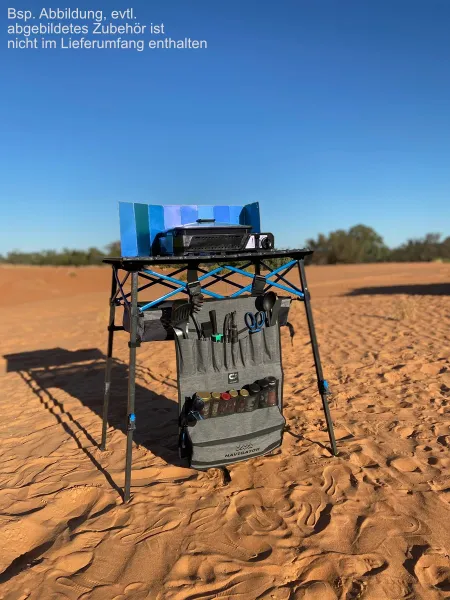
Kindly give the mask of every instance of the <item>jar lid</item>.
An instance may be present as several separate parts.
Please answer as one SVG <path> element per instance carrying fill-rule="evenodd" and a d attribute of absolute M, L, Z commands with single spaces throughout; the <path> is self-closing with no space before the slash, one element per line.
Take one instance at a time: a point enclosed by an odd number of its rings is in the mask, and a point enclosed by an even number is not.
<path fill-rule="evenodd" d="M 229 394 L 232 398 L 236 398 L 239 395 L 237 391 L 235 390 L 229 390 Z"/>
<path fill-rule="evenodd" d="M 211 396 L 210 392 L 202 391 L 200 392 L 196 392 L 196 396 L 202 400 L 209 399 Z"/>
<path fill-rule="evenodd" d="M 262 388 L 264 388 L 268 387 L 269 383 L 267 379 L 265 378 L 257 381 L 258 385 Z"/>
<path fill-rule="evenodd" d="M 221 399 L 224 400 L 230 400 L 231 398 L 230 394 L 226 392 L 225 392 L 221 394 Z"/>
<path fill-rule="evenodd" d="M 249 396 L 249 391 L 245 389 L 241 389 L 239 392 L 239 394 L 241 397 L 245 397 Z"/>
<path fill-rule="evenodd" d="M 260 387 L 257 383 L 253 383 L 248 386 L 249 391 L 252 393 L 256 393 L 260 392 Z"/>
<path fill-rule="evenodd" d="M 213 392 L 211 395 L 212 399 L 216 400 L 220 400 L 221 394 L 217 392 Z"/>

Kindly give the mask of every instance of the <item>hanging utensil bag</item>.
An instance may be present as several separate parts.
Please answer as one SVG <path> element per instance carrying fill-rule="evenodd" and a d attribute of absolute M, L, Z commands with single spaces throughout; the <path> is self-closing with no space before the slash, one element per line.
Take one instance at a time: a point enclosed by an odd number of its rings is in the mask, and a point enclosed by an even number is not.
<path fill-rule="evenodd" d="M 187 458 L 191 467 L 201 470 L 225 465 L 268 453 L 281 445 L 285 421 L 282 412 L 283 373 L 281 357 L 280 328 L 279 321 L 269 327 L 265 326 L 259 332 L 251 333 L 245 325 L 245 313 L 257 311 L 254 297 L 206 301 L 196 316 L 200 323 L 209 320 L 209 311 L 215 310 L 219 329 L 227 314 L 235 311 L 239 336 L 237 342 L 233 343 L 227 341 L 217 342 L 210 339 L 196 339 L 194 334 L 187 339 L 176 336 L 176 349 L 180 418 L 180 432 L 179 445 L 181 455 Z M 265 377 L 274 377 L 277 381 L 277 405 L 260 407 L 252 411 L 201 419 L 191 409 L 193 395 L 198 391 L 223 392 L 232 389 L 240 389 Z M 288 306 L 282 320 L 287 320 Z"/>

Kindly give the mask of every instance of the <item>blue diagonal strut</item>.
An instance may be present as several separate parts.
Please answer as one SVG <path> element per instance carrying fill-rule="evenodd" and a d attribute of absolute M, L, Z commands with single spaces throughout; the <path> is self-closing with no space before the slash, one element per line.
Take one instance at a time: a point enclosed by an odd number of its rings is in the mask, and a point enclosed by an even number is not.
<path fill-rule="evenodd" d="M 153 301 L 139 307 L 140 313 L 166 300 L 179 293 L 187 293 L 187 283 L 179 279 L 148 269 L 143 269 L 141 273 L 146 273 L 152 276 L 171 283 L 177 286 L 177 288 Z M 292 284 L 284 285 L 269 279 L 282 272 L 289 270 L 298 261 L 292 260 L 268 273 L 265 277 L 267 285 L 266 291 L 273 287 L 286 291 L 300 298 L 304 298 L 304 293 L 295 286 L 291 287 Z M 249 278 L 253 280 L 254 274 L 234 266 L 228 265 L 224 265 L 213 269 L 205 273 L 198 278 L 199 283 L 225 270 L 232 272 L 226 275 L 220 280 L 225 282 L 230 275 L 235 273 Z M 234 298 L 238 297 L 252 289 L 252 283 L 232 293 L 230 296 L 225 296 L 204 288 L 200 289 L 202 294 L 218 299 L 223 299 L 227 297 Z M 212 281 L 210 285 L 216 283 Z"/>

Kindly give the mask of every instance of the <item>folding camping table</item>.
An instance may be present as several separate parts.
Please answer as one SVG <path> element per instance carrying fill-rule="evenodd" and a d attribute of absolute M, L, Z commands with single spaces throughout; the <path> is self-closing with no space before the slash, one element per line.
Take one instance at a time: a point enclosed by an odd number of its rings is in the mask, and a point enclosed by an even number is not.
<path fill-rule="evenodd" d="M 332 454 L 337 456 L 337 449 L 327 397 L 329 393 L 328 382 L 324 379 L 315 329 L 305 271 L 304 259 L 313 253 L 310 249 L 287 250 L 249 251 L 226 255 L 206 254 L 195 256 L 143 256 L 109 258 L 102 261 L 112 266 L 112 277 L 103 411 L 103 419 L 101 449 L 105 451 L 110 391 L 114 332 L 125 328 L 115 324 L 115 308 L 126 304 L 130 309 L 129 371 L 128 386 L 127 433 L 124 502 L 128 501 L 130 496 L 133 432 L 136 427 L 135 402 L 136 349 L 140 344 L 138 337 L 138 323 L 139 313 L 156 307 L 179 293 L 189 294 L 188 284 L 197 281 L 201 286 L 201 293 L 205 296 L 217 299 L 236 298 L 244 294 L 251 294 L 254 281 L 258 278 L 263 281 L 263 293 L 272 288 L 283 290 L 304 303 L 315 365 L 319 393 L 321 397 L 327 425 Z M 162 285 L 172 290 L 166 294 L 150 302 L 138 305 L 138 293 L 157 284 Z M 231 294 L 223 296 L 210 288 L 221 282 L 226 282 L 238 289 Z M 295 285 L 285 276 L 297 265 L 300 279 L 300 288 Z M 230 279 L 235 273 L 251 279 L 249 285 L 242 285 Z M 267 264 L 273 258 L 285 259 L 286 263 L 274 270 Z M 174 270 L 168 274 L 160 272 L 154 269 L 171 266 Z M 124 284 L 131 276 L 131 292 L 125 293 Z M 219 265 L 209 270 L 204 267 L 212 263 Z M 262 280 L 261 271 L 262 267 L 268 271 Z M 245 262 L 240 268 L 232 265 L 237 262 Z M 182 273 L 187 273 L 186 281 L 179 278 Z"/>

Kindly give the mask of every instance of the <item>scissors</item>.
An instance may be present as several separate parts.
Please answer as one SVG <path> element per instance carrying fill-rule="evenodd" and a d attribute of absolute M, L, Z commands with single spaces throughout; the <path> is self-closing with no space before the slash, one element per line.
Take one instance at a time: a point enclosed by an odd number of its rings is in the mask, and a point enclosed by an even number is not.
<path fill-rule="evenodd" d="M 255 313 L 247 312 L 245 315 L 245 323 L 247 327 L 251 333 L 255 333 L 261 331 L 265 323 L 265 313 L 260 311 Z"/>

